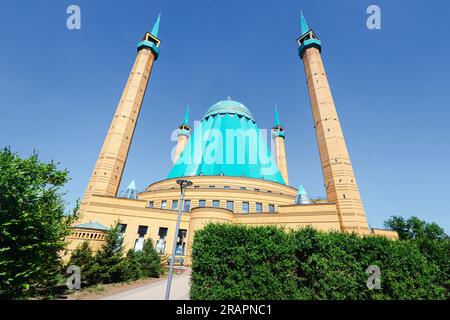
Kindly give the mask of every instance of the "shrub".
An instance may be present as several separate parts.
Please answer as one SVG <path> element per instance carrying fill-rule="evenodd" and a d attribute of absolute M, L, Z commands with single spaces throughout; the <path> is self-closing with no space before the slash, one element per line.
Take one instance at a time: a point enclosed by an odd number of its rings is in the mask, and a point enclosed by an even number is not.
<path fill-rule="evenodd" d="M 85 241 L 79 245 L 73 252 L 71 256 L 67 266 L 75 265 L 80 267 L 81 277 L 81 281 L 85 281 L 90 278 L 89 274 L 94 258 L 92 249 L 91 249 L 88 241 Z"/>
<path fill-rule="evenodd" d="M 192 299 L 289 299 L 294 297 L 295 291 L 295 280 L 293 252 L 289 242 L 288 236 L 284 231 L 274 227 L 254 228 L 239 226 L 210 224 L 205 228 L 195 233 L 193 247 L 193 255 L 192 276 L 190 294 Z"/>
<path fill-rule="evenodd" d="M 161 264 L 161 260 L 157 252 L 154 247 L 151 239 L 149 239 L 144 242 L 143 250 L 136 254 L 139 268 L 140 270 L 140 277 L 148 277 L 159 278 L 163 271 Z"/>
<path fill-rule="evenodd" d="M 192 261 L 191 299 L 388 299 L 448 299 L 448 257 L 448 246 L 426 243 L 421 250 L 416 241 L 394 241 L 378 236 L 359 236 L 355 234 L 337 232 L 323 233 L 308 227 L 295 231 L 286 232 L 274 227 L 251 227 L 231 225 L 210 224 L 195 233 L 194 237 Z M 368 290 L 367 283 L 369 276 L 365 270 L 371 265 L 379 266 L 381 273 L 381 290 Z M 423 251 L 431 252 L 425 245 L 432 246 L 431 254 L 427 255 Z M 447 273 L 441 271 L 442 267 L 447 268 Z"/>

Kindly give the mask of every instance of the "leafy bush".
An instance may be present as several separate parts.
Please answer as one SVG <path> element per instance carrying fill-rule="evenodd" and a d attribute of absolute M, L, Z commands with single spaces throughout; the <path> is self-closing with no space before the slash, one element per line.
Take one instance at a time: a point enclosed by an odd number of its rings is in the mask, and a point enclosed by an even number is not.
<path fill-rule="evenodd" d="M 147 277 L 159 277 L 162 272 L 161 261 L 159 256 L 154 248 L 151 239 L 147 240 L 144 244 L 143 250 L 136 252 L 130 249 L 124 257 L 123 239 L 116 224 L 116 227 L 110 229 L 106 237 L 106 241 L 102 248 L 94 255 L 93 255 L 88 242 L 82 243 L 72 254 L 69 264 L 78 265 L 81 269 L 81 273 L 82 281 L 88 285 L 115 283 L 139 279 Z"/>
<path fill-rule="evenodd" d="M 295 262 L 288 235 L 281 230 L 274 227 L 254 228 L 243 226 L 221 225 L 211 224 L 202 230 L 196 232 L 194 237 L 191 288 L 191 299 L 289 299 L 294 297 L 296 287 L 295 276 Z"/>
<path fill-rule="evenodd" d="M 23 159 L 6 148 L 0 151 L 0 298 L 13 299 L 25 298 L 36 293 L 38 289 L 56 285 L 61 269 L 60 252 L 65 249 L 66 244 L 64 239 L 70 232 L 70 225 L 73 220 L 73 215 L 66 215 L 65 206 L 60 189 L 68 180 L 68 172 L 57 169 L 57 165 L 52 162 L 46 163 L 39 160 L 38 155 L 34 154 L 27 159 Z"/>
<path fill-rule="evenodd" d="M 432 250 L 433 254 L 428 256 L 422 252 L 429 249 L 422 248 L 414 241 L 394 241 L 378 236 L 368 236 L 362 237 L 355 234 L 336 232 L 324 233 L 308 228 L 288 232 L 274 227 L 252 227 L 216 224 L 210 224 L 203 229 L 196 232 L 194 236 L 192 263 L 191 299 L 396 299 L 448 299 L 448 253 L 442 245 Z M 368 275 L 365 270 L 371 265 L 379 266 L 381 273 L 381 290 L 369 290 L 367 286 Z"/>

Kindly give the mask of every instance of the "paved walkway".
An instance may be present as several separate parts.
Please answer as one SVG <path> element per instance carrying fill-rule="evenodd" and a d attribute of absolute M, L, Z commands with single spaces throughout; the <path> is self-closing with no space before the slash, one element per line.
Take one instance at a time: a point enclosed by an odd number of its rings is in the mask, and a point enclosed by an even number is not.
<path fill-rule="evenodd" d="M 165 300 L 165 292 L 167 284 L 167 279 L 161 279 L 163 280 L 154 283 L 150 285 L 145 286 L 102 298 L 101 300 Z M 186 270 L 183 274 L 174 274 L 172 282 L 170 298 L 172 300 L 189 300 L 189 290 L 190 270 Z"/>

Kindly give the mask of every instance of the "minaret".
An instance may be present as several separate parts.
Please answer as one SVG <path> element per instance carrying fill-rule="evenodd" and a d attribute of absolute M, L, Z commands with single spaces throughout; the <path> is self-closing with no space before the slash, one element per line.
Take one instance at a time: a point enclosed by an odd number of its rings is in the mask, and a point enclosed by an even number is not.
<path fill-rule="evenodd" d="M 80 211 L 83 212 L 88 204 L 90 198 L 92 194 L 111 196 L 117 196 L 118 191 L 136 125 L 154 61 L 158 59 L 160 41 L 157 37 L 160 23 L 160 15 L 152 29 L 151 33 L 147 32 L 142 40 L 137 45 L 137 56 L 113 118 L 86 190 L 81 204 Z"/>
<path fill-rule="evenodd" d="M 284 127 L 280 123 L 277 107 L 275 107 L 275 117 L 274 126 L 272 129 L 272 136 L 274 140 L 275 150 L 275 156 L 277 165 L 284 180 L 287 186 L 289 184 L 288 173 L 286 157 L 285 144 L 285 136 Z"/>
<path fill-rule="evenodd" d="M 306 75 L 316 134 L 321 161 L 325 185 L 328 201 L 336 203 L 342 231 L 354 231 L 361 234 L 369 233 L 368 224 L 357 184 L 341 127 L 321 57 L 321 42 L 313 31 L 308 26 L 302 13 L 301 18 L 301 36 L 297 41 L 299 46 L 298 51 L 300 57 L 303 61 Z"/>
<path fill-rule="evenodd" d="M 178 128 L 178 140 L 173 160 L 173 164 L 177 162 L 187 143 L 190 137 L 190 134 L 191 128 L 189 125 L 189 105 L 186 110 L 185 117 L 183 122 Z"/>

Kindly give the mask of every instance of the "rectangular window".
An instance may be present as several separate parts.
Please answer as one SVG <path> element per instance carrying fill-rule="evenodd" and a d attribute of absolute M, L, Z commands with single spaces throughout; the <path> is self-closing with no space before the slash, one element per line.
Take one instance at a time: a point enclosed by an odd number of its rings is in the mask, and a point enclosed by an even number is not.
<path fill-rule="evenodd" d="M 256 188 L 253 190 L 259 192 L 260 190 L 261 189 Z"/>
<path fill-rule="evenodd" d="M 209 186 L 209 188 L 215 188 L 215 186 Z"/>
<path fill-rule="evenodd" d="M 261 213 L 262 211 L 262 203 L 256 203 L 256 211 L 257 213 Z"/>
<path fill-rule="evenodd" d="M 231 189 L 231 187 L 229 186 L 224 186 L 224 189 Z"/>
<path fill-rule="evenodd" d="M 246 190 L 248 188 L 244 187 L 240 187 L 241 190 Z"/>
<path fill-rule="evenodd" d="M 163 200 L 161 203 L 161 209 L 166 209 L 167 205 L 167 200 Z"/>
<path fill-rule="evenodd" d="M 140 237 L 143 237 L 147 234 L 148 230 L 148 226 L 142 226 L 141 224 L 138 228 L 138 232 L 137 232 Z"/>
<path fill-rule="evenodd" d="M 234 211 L 234 201 L 227 201 L 226 206 L 227 209 L 231 211 Z"/>
<path fill-rule="evenodd" d="M 135 240 L 135 243 L 134 248 L 135 252 L 140 251 L 143 249 L 144 243 L 145 242 L 144 237 L 147 233 L 148 229 L 148 226 L 143 226 L 139 225 L 137 233 L 138 233 L 138 239 Z"/>
<path fill-rule="evenodd" d="M 242 212 L 245 213 L 249 213 L 249 202 L 242 202 Z"/>
<path fill-rule="evenodd" d="M 199 207 L 205 207 L 206 205 L 206 200 L 199 200 Z"/>
<path fill-rule="evenodd" d="M 274 213 L 275 211 L 275 205 L 273 204 L 269 204 L 269 211 L 270 213 Z"/>
<path fill-rule="evenodd" d="M 190 207 L 191 203 L 190 200 L 185 200 L 184 203 L 184 212 L 188 212 L 190 211 Z"/>
<path fill-rule="evenodd" d="M 172 203 L 172 210 L 176 210 L 178 207 L 178 200 L 173 200 Z"/>
<path fill-rule="evenodd" d="M 220 206 L 220 200 L 213 200 L 213 207 L 215 208 L 219 208 Z"/>
<path fill-rule="evenodd" d="M 123 224 L 119 223 L 118 225 L 118 229 L 119 233 L 123 233 L 122 234 L 126 232 L 127 224 Z"/>
<path fill-rule="evenodd" d="M 165 242 L 165 237 L 166 237 L 168 232 L 168 228 L 162 227 L 160 227 L 158 233 L 159 238 L 156 243 L 156 251 L 160 254 L 164 254 L 165 250 L 166 240 Z"/>
<path fill-rule="evenodd" d="M 154 203 L 155 202 L 152 201 L 148 202 L 147 208 L 148 207 L 149 208 L 153 208 L 154 207 Z"/>
<path fill-rule="evenodd" d="M 187 230 L 183 229 L 180 229 L 178 235 L 177 245 L 176 248 L 176 252 L 175 254 L 179 256 L 184 256 L 185 254 L 186 241 Z"/>

